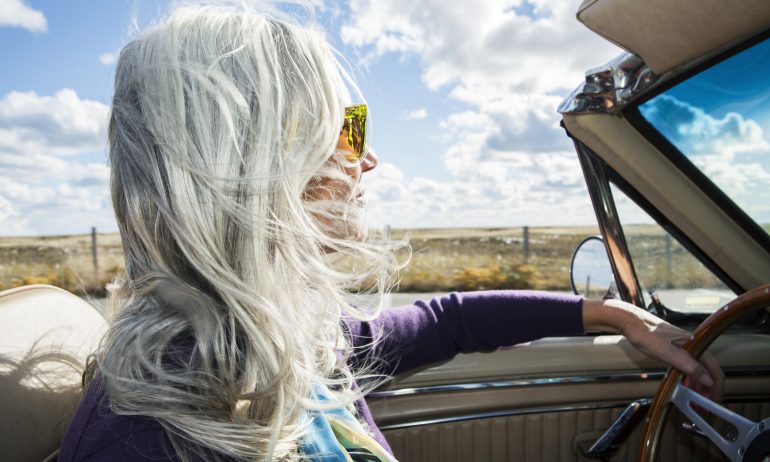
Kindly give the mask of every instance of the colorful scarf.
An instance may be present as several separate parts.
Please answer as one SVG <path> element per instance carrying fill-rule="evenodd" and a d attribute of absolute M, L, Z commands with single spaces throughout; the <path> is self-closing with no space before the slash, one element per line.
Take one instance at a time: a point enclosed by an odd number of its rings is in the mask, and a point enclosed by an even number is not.
<path fill-rule="evenodd" d="M 315 462 L 330 462 L 334 461 L 355 462 L 397 462 L 397 460 L 366 432 L 360 422 L 345 407 L 341 406 L 323 410 L 308 410 L 308 417 L 310 421 L 310 428 L 300 446 L 301 452 Z M 336 400 L 328 389 L 322 385 L 315 385 L 314 390 L 314 399 L 322 403 L 332 403 Z"/>

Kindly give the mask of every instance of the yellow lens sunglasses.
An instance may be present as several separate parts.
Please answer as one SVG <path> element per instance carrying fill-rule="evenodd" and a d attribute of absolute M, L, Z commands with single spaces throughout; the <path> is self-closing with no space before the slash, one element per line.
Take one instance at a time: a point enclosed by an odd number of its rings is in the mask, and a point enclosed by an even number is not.
<path fill-rule="evenodd" d="M 366 154 L 366 130 L 367 108 L 366 104 L 362 104 L 345 108 L 345 113 L 343 126 L 340 133 L 340 141 L 350 148 L 349 160 L 353 162 L 358 162 L 362 161 Z"/>

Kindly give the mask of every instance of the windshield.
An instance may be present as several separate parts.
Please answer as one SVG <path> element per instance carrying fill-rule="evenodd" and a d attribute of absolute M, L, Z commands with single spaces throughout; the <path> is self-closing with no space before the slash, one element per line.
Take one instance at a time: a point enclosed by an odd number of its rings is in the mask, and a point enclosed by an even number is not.
<path fill-rule="evenodd" d="M 737 296 L 692 254 L 620 189 L 612 183 L 612 196 L 634 266 L 644 301 L 645 306 L 649 306 L 651 300 L 650 291 L 656 292 L 661 301 L 667 308 L 684 313 L 711 313 Z"/>
<path fill-rule="evenodd" d="M 766 39 L 671 88 L 639 106 L 640 114 L 693 164 L 767 232 L 770 227 L 770 88 L 770 39 Z"/>

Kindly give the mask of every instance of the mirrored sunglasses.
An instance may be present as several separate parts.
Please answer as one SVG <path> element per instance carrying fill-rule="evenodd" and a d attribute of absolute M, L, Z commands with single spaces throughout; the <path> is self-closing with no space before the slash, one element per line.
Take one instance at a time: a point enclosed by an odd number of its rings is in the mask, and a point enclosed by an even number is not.
<path fill-rule="evenodd" d="M 360 162 L 364 157 L 366 153 L 366 130 L 367 108 L 366 104 L 362 104 L 345 108 L 344 122 L 340 134 L 340 140 L 350 148 L 349 160 L 353 162 Z"/>

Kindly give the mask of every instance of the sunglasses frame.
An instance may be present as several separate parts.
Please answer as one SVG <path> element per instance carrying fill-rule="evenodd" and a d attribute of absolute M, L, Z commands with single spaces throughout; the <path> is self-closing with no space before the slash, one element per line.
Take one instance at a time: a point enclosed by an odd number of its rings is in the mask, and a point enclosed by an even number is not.
<path fill-rule="evenodd" d="M 366 150 L 366 132 L 367 108 L 366 103 L 345 108 L 345 112 L 343 126 L 340 133 L 340 138 L 352 151 L 349 157 L 351 161 L 358 162 L 362 161 L 365 156 Z"/>

